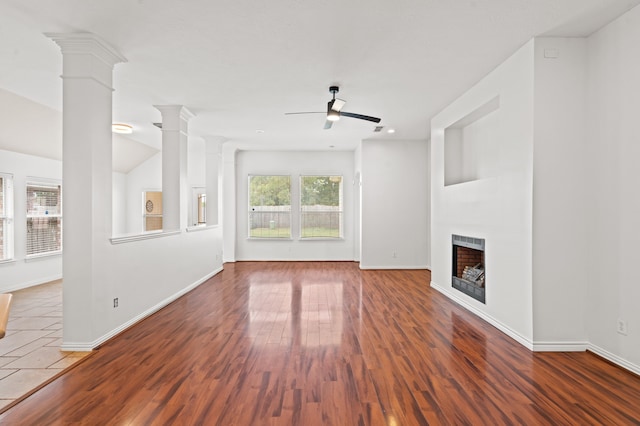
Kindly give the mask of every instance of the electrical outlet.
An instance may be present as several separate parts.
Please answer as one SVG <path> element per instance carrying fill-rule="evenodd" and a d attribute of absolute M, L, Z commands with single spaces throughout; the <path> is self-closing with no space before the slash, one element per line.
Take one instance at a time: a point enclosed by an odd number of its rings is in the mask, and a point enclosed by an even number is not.
<path fill-rule="evenodd" d="M 618 319 L 617 324 L 617 332 L 622 335 L 625 335 L 625 337 L 628 333 L 627 322 L 621 319 Z"/>
<path fill-rule="evenodd" d="M 114 298 L 113 301 L 113 307 L 116 308 L 118 307 L 118 298 Z"/>

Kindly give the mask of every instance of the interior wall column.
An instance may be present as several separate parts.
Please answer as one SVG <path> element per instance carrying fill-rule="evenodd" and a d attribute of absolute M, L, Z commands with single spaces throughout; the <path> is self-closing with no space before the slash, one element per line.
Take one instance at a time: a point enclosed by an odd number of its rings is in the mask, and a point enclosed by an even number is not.
<path fill-rule="evenodd" d="M 224 203 L 222 207 L 223 243 L 223 262 L 235 262 L 236 238 L 236 213 L 237 215 L 236 196 L 237 191 L 236 184 L 236 154 L 238 150 L 232 143 L 226 143 L 222 145 L 222 173 L 223 187 L 222 185 Z M 246 210 L 241 214 L 247 214 Z"/>
<path fill-rule="evenodd" d="M 112 227 L 112 90 L 113 65 L 127 61 L 123 56 L 95 35 L 88 33 L 49 33 L 45 35 L 60 45 L 63 60 L 63 190 L 63 350 L 90 350 L 89 342 L 94 341 L 93 318 L 103 307 L 95 306 L 95 294 L 100 292 L 97 282 L 100 275 L 100 255 L 108 250 Z"/>
<path fill-rule="evenodd" d="M 170 231 L 187 229 L 188 224 L 188 216 L 189 188 L 187 171 L 188 141 L 188 120 L 195 116 L 185 107 L 181 105 L 158 105 L 153 106 L 160 111 L 162 116 L 162 178 L 163 230 Z"/>
<path fill-rule="evenodd" d="M 222 145 L 226 140 L 226 138 L 215 136 L 205 137 L 205 145 L 206 159 L 205 163 L 206 175 L 206 220 L 207 226 L 218 225 L 220 222 L 220 211 L 221 201 L 220 197 L 221 175 L 222 169 L 221 165 L 222 159 Z"/>

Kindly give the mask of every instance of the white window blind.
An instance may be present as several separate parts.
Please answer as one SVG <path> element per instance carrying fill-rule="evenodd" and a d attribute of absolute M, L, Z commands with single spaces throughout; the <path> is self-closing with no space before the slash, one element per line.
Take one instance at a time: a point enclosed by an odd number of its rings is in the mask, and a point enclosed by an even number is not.
<path fill-rule="evenodd" d="M 44 254 L 58 252 L 62 250 L 62 208 L 61 185 L 49 183 L 27 182 L 26 191 L 26 203 L 27 229 L 26 256 Z"/>
<path fill-rule="evenodd" d="M 8 260 L 13 258 L 13 182 L 12 175 L 4 174 L 0 174 L 0 260 Z"/>

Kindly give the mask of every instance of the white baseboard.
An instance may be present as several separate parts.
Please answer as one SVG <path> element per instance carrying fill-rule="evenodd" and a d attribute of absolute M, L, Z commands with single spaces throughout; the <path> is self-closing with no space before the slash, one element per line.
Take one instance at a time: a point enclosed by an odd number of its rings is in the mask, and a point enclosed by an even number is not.
<path fill-rule="evenodd" d="M 637 375 L 640 375 L 640 366 L 632 363 L 604 349 L 592 344 L 589 344 L 587 350 L 588 350 L 623 368 L 628 370 Z"/>
<path fill-rule="evenodd" d="M 640 366 L 632 363 L 614 354 L 587 341 L 571 342 L 546 342 L 540 341 L 532 342 L 499 321 L 476 308 L 463 299 L 456 296 L 446 291 L 445 288 L 432 281 L 430 286 L 432 287 L 447 297 L 480 317 L 489 323 L 530 350 L 537 352 L 582 352 L 588 350 L 617 365 L 635 374 L 640 375 Z"/>
<path fill-rule="evenodd" d="M 432 287 L 456 303 L 475 314 L 513 339 L 530 350 L 533 350 L 533 342 L 512 329 L 508 326 L 472 305 L 462 298 L 450 293 L 442 286 L 431 280 L 431 287 Z"/>
<path fill-rule="evenodd" d="M 363 265 L 361 262 L 359 268 L 362 270 L 423 270 L 430 269 L 425 265 L 381 265 L 377 266 L 373 265 Z"/>
<path fill-rule="evenodd" d="M 533 344 L 533 352 L 583 352 L 587 350 L 589 346 L 589 342 L 584 341 L 580 342 L 551 342 L 535 341 Z"/>
<path fill-rule="evenodd" d="M 1 289 L 0 292 L 5 293 L 16 291 L 35 286 L 43 284 L 62 279 L 62 274 L 58 274 L 46 277 L 45 277 L 30 281 L 25 282 Z"/>
<path fill-rule="evenodd" d="M 110 339 L 132 326 L 143 319 L 153 314 L 203 283 L 223 270 L 222 266 L 200 279 L 170 296 L 116 328 L 110 331 L 92 342 L 63 342 L 60 348 L 64 351 L 73 351 L 80 352 L 91 351 Z"/>

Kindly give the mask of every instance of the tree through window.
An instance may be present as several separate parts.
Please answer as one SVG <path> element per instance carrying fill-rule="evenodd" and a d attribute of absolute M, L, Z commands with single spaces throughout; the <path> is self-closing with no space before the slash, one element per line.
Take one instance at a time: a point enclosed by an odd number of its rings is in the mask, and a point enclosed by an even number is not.
<path fill-rule="evenodd" d="M 249 176 L 249 238 L 291 238 L 291 181 L 290 176 Z"/>
<path fill-rule="evenodd" d="M 342 209 L 343 211 L 342 176 L 301 176 L 300 180 L 301 216 L 301 238 L 343 238 L 343 232 Z"/>

